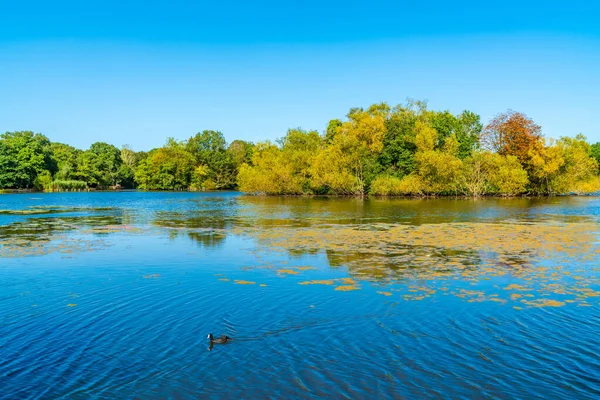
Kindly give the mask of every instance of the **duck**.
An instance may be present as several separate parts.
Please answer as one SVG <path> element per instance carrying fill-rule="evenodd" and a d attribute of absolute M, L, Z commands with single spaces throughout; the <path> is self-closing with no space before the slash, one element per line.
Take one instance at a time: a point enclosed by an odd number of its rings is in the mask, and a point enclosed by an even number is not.
<path fill-rule="evenodd" d="M 212 334 L 208 334 L 207 339 L 209 339 L 210 343 L 213 344 L 213 343 L 218 344 L 224 344 L 232 340 L 232 339 L 224 334 L 217 338 L 214 338 Z"/>

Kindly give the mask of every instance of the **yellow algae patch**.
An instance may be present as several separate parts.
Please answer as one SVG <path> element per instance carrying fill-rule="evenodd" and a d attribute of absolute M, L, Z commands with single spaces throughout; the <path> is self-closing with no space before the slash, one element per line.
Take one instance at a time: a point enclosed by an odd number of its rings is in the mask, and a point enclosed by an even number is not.
<path fill-rule="evenodd" d="M 292 275 L 296 275 L 300 272 L 294 270 L 288 269 L 279 269 L 276 271 L 280 274 L 287 274 Z"/>
<path fill-rule="evenodd" d="M 591 291 L 586 291 L 583 293 L 583 297 L 589 298 L 590 297 L 596 297 L 600 296 L 600 292 L 596 291 L 597 292 Z"/>
<path fill-rule="evenodd" d="M 343 278 L 339 280 L 341 281 L 341 282 L 348 285 L 353 285 L 357 282 L 351 278 Z"/>
<path fill-rule="evenodd" d="M 264 287 L 268 286 L 265 284 L 260 284 L 259 286 Z"/>
<path fill-rule="evenodd" d="M 385 296 L 391 296 L 392 294 L 391 292 L 379 291 L 377 291 L 377 293 Z"/>
<path fill-rule="evenodd" d="M 519 285 L 515 284 L 511 284 L 504 288 L 504 290 L 511 290 L 528 291 L 532 289 Z"/>
<path fill-rule="evenodd" d="M 299 282 L 300 285 L 319 284 L 326 285 L 331 285 L 335 284 L 335 281 L 331 280 L 313 280 L 311 281 L 307 281 Z"/>
<path fill-rule="evenodd" d="M 234 280 L 235 285 L 236 284 L 245 285 L 252 285 L 256 283 L 257 282 L 242 280 Z"/>
<path fill-rule="evenodd" d="M 354 285 L 344 285 L 342 286 L 338 286 L 334 289 L 337 291 L 349 291 L 358 290 L 358 287 Z"/>
<path fill-rule="evenodd" d="M 564 306 L 565 304 L 565 302 L 558 301 L 554 300 L 546 300 L 542 302 L 540 306 L 546 307 L 545 306 L 553 307 L 557 307 Z"/>
<path fill-rule="evenodd" d="M 74 307 L 78 305 L 74 303 L 73 303 L 71 303 L 66 306 L 70 307 Z"/>
<path fill-rule="evenodd" d="M 152 274 L 148 275 L 144 275 L 145 280 L 146 279 L 151 279 L 158 278 L 162 275 L 158 274 Z"/>
<path fill-rule="evenodd" d="M 296 269 L 301 271 L 308 270 L 313 270 L 317 268 L 310 266 L 298 266 L 300 267 L 295 267 Z"/>
<path fill-rule="evenodd" d="M 218 280 L 221 281 L 228 282 L 231 280 L 227 278 L 219 278 Z"/>
<path fill-rule="evenodd" d="M 510 295 L 511 300 L 516 300 L 523 297 L 521 294 L 517 294 L 515 293 Z"/>
<path fill-rule="evenodd" d="M 565 305 L 566 303 L 561 301 L 551 300 L 547 300 L 543 300 L 527 301 L 523 300 L 524 303 L 531 306 L 538 307 L 560 307 Z"/>

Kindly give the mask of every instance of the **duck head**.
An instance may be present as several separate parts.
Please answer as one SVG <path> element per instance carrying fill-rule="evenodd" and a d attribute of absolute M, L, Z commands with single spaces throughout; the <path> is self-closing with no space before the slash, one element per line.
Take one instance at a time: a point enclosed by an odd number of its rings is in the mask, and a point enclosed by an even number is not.
<path fill-rule="evenodd" d="M 208 339 L 212 342 L 214 339 L 213 340 L 213 336 L 212 334 L 208 334 L 207 339 Z"/>

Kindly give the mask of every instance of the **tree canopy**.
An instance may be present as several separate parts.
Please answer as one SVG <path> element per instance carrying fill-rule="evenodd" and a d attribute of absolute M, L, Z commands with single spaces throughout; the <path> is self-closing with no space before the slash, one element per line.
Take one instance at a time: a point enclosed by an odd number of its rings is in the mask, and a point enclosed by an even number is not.
<path fill-rule="evenodd" d="M 54 143 L 41 134 L 28 131 L 3 133 L 0 137 L 0 189 L 78 190 L 87 189 L 131 188 L 145 190 L 205 190 L 238 189 L 244 192 L 269 194 L 396 195 L 422 196 L 427 195 L 517 195 L 522 194 L 549 195 L 593 192 L 599 189 L 598 165 L 600 161 L 600 143 L 590 145 L 582 134 L 553 140 L 544 138 L 541 127 L 525 114 L 509 110 L 496 116 L 484 127 L 478 114 L 468 110 L 455 114 L 445 110 L 430 110 L 426 102 L 410 100 L 406 103 L 394 106 L 379 102 L 366 108 L 351 108 L 345 118 L 331 119 L 322 132 L 297 128 L 288 130 L 285 136 L 275 142 L 266 141 L 255 144 L 237 139 L 228 144 L 223 134 L 214 130 L 203 130 L 185 140 L 169 138 L 164 145 L 146 152 L 136 152 L 128 144 L 119 148 L 104 142 L 93 143 L 89 149 L 81 150 L 64 143 Z"/>

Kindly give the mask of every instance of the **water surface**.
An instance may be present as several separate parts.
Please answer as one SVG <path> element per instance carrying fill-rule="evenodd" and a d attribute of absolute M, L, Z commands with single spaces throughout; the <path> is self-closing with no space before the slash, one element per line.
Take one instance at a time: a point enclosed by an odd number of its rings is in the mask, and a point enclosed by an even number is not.
<path fill-rule="evenodd" d="M 233 193 L 119 193 L 10 194 L 0 197 L 0 398 L 289 398 L 293 397 L 382 398 L 599 398 L 600 394 L 600 353 L 597 346 L 600 323 L 600 200 L 595 197 L 567 197 L 540 199 L 433 200 L 248 197 Z M 233 336 L 233 343 L 209 349 L 206 334 Z"/>

